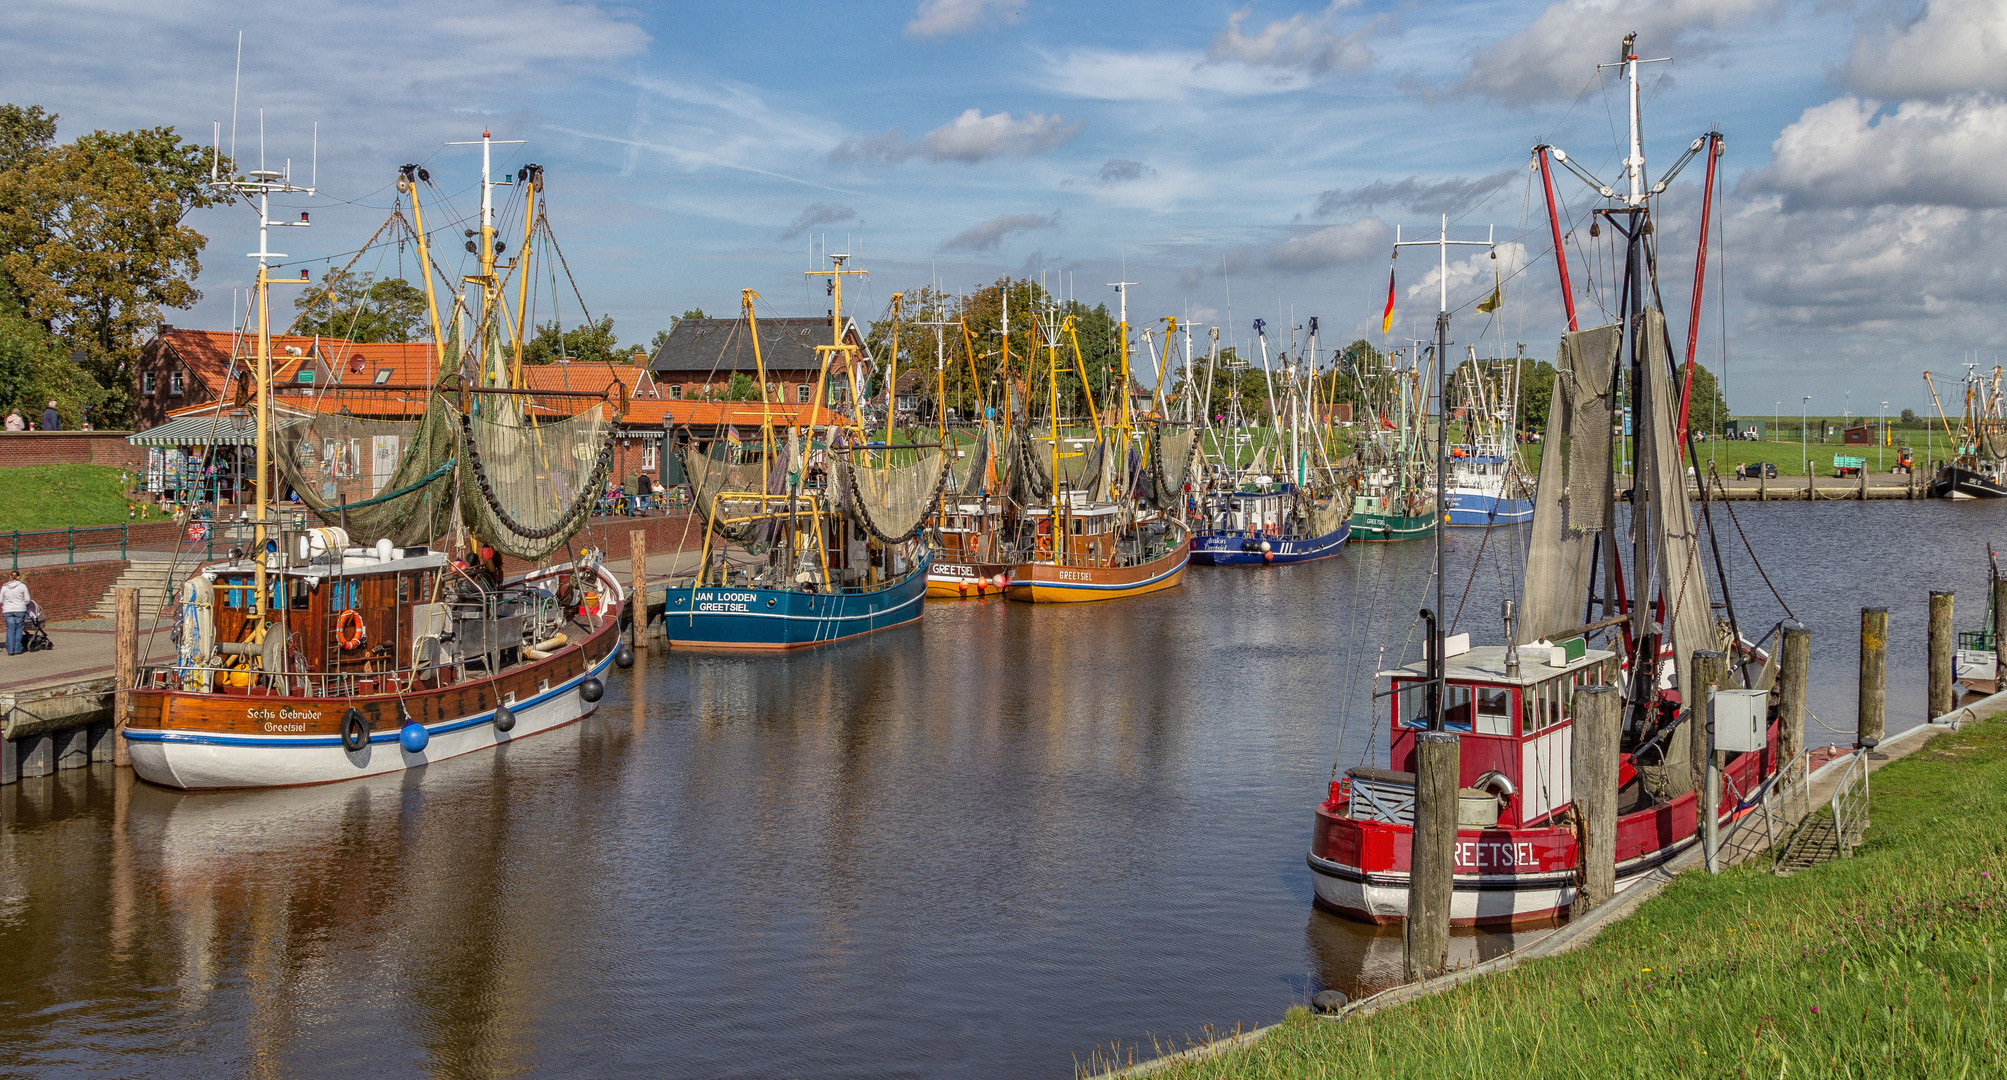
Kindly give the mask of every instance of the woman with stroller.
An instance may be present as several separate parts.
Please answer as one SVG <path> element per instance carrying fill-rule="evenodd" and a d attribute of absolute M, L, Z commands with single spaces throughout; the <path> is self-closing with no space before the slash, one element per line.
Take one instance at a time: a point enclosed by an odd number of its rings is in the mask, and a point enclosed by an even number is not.
<path fill-rule="evenodd" d="M 28 587 L 21 579 L 20 571 L 11 571 L 5 584 L 0 584 L 0 617 L 4 617 L 6 649 L 9 655 L 18 655 L 25 651 L 23 641 L 23 628 L 28 618 L 31 599 Z"/>

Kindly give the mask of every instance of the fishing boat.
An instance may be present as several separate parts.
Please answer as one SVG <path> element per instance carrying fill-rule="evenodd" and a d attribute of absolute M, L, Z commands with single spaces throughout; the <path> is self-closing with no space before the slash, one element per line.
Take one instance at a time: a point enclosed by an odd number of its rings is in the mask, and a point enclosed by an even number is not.
<path fill-rule="evenodd" d="M 1385 764 L 1357 765 L 1333 780 L 1314 810 L 1309 864 L 1318 904 L 1354 918 L 1385 924 L 1408 917 L 1418 737 L 1428 732 L 1456 735 L 1460 785 L 1449 919 L 1454 925 L 1506 924 L 1555 918 L 1568 910 L 1577 892 L 1580 857 L 1572 811 L 1573 694 L 1584 686 L 1614 686 L 1623 702 L 1614 875 L 1620 891 L 1700 842 L 1709 748 L 1724 751 L 1719 819 L 1728 823 L 1757 806 L 1778 773 L 1777 728 L 1768 708 L 1769 656 L 1741 635 L 1728 594 L 1718 621 L 1713 600 L 1721 566 L 1710 579 L 1683 474 L 1695 457 L 1680 405 L 1694 368 L 1690 351 L 1683 374 L 1674 360 L 1664 316 L 1646 300 L 1657 295 L 1651 221 L 1638 110 L 1637 58 L 1627 37 L 1621 64 L 1630 92 L 1632 127 L 1626 191 L 1595 212 L 1625 243 L 1626 288 L 1620 323 L 1579 330 L 1560 252 L 1561 215 L 1548 203 L 1569 327 L 1558 348 L 1556 393 L 1545 435 L 1520 612 L 1506 608 L 1503 644 L 1475 645 L 1436 622 L 1445 601 L 1440 545 L 1436 563 L 1436 608 L 1422 613 L 1429 647 L 1422 662 L 1383 669 L 1385 712 L 1372 722 L 1387 736 Z M 1629 387 L 1639 481 L 1631 488 L 1628 553 L 1620 543 L 1612 447 L 1621 387 Z M 1708 156 L 1701 221 L 1709 214 L 1722 137 L 1709 132 L 1665 178 L 1702 152 Z M 1744 726 L 1725 723 L 1717 743 L 1702 735 L 1709 710 L 1746 717 Z M 1438 357 L 1448 350 L 1447 302 L 1438 316 Z M 1544 176 L 1549 147 L 1534 150 Z M 1448 245 L 1446 224 L 1435 243 Z"/>
<path fill-rule="evenodd" d="M 1443 515 L 1446 526 L 1484 528 L 1530 522 L 1533 510 L 1531 493 L 1517 459 L 1516 422 L 1520 360 L 1478 361 L 1473 347 L 1470 357 L 1456 371 L 1466 438 L 1452 448 Z"/>
<path fill-rule="evenodd" d="M 235 545 L 228 558 L 197 567 L 178 593 L 175 661 L 141 669 L 122 735 L 136 774 L 151 783 L 186 789 L 273 787 L 325 783 L 396 771 L 511 742 L 579 720 L 597 707 L 608 665 L 633 662 L 620 636 L 625 591 L 593 551 L 552 563 L 588 515 L 612 457 L 612 404 L 601 400 L 566 415 L 552 408 L 588 395 L 530 395 L 521 388 L 521 328 L 504 344 L 506 274 L 499 273 L 488 133 L 484 132 L 479 254 L 478 328 L 457 338 L 457 355 L 435 334 L 440 381 L 421 385 L 274 383 L 269 318 L 269 260 L 270 196 L 313 192 L 279 171 L 210 179 L 219 194 L 252 202 L 260 215 L 253 378 L 240 381 L 240 420 L 256 423 L 257 516 L 220 538 Z M 526 169 L 516 178 L 525 230 L 509 272 L 530 276 L 526 259 L 544 219 L 536 210 L 542 171 Z M 398 191 L 411 199 L 420 264 L 431 266 L 418 193 L 430 176 L 409 165 L 397 176 Z M 273 464 L 320 523 L 278 512 L 270 485 Z M 458 559 L 430 545 L 448 535 L 472 541 Z M 527 573 L 504 578 L 503 554 L 535 564 Z M 428 272 L 425 287 L 436 331 L 439 312 Z M 421 415 L 395 420 L 402 401 Z M 273 407 L 280 391 L 292 398 L 283 413 Z M 255 417 L 242 413 L 254 391 Z"/>
<path fill-rule="evenodd" d="M 842 309 L 842 279 L 864 271 L 844 268 L 845 255 L 833 255 L 831 268 L 808 273 L 830 279 L 832 342 L 818 347 L 822 359 L 806 424 L 775 425 L 752 290 L 742 290 L 742 308 L 762 393 L 763 425 L 757 444 L 718 439 L 705 449 L 685 439 L 683 460 L 706 530 L 698 567 L 686 582 L 671 583 L 664 602 L 665 633 L 672 647 L 714 649 L 789 649 L 828 643 L 910 623 L 921 617 L 932 553 L 922 533 L 923 522 L 936 508 L 947 469 L 944 447 L 938 443 L 893 445 L 890 416 L 882 439 L 873 440 L 857 415 L 834 414 L 822 429 L 833 360 L 840 360 L 839 375 L 849 381 L 847 401 L 863 402 L 860 349 L 846 337 Z M 732 549 L 745 553 L 735 564 Z"/>
<path fill-rule="evenodd" d="M 1087 386 L 1071 315 L 1062 320 L 1049 310 L 1043 328 L 1047 359 L 1048 433 L 1035 447 L 1026 426 L 1020 426 L 1016 444 L 1021 472 L 1030 491 L 1012 541 L 1017 555 L 1004 589 L 1007 599 L 1038 603 L 1076 603 L 1128 598 L 1177 587 L 1191 558 L 1191 531 L 1174 513 L 1148 506 L 1140 496 L 1148 477 L 1130 413 L 1130 395 L 1125 392 L 1105 431 L 1095 415 L 1092 448 L 1082 451 L 1084 468 L 1062 468 L 1062 445 L 1067 441 L 1062 429 L 1058 392 L 1058 352 L 1063 334 L 1073 345 L 1075 361 Z M 1118 324 L 1121 386 L 1129 386 L 1127 296 L 1124 292 Z M 1192 442 L 1184 438 L 1188 461 Z"/>
<path fill-rule="evenodd" d="M 1438 501 L 1427 444 L 1429 379 L 1421 364 L 1422 349 L 1410 351 L 1404 368 L 1400 349 L 1387 353 L 1385 370 L 1359 374 L 1367 401 L 1367 423 L 1359 442 L 1360 482 L 1351 506 L 1351 539 L 1358 542 L 1392 542 L 1428 538 L 1438 530 Z"/>
<path fill-rule="evenodd" d="M 1997 365 L 1989 375 L 1980 373 L 1976 364 L 1968 364 L 1964 385 L 1964 408 L 1959 432 L 1952 432 L 1930 372 L 1924 373 L 1942 424 L 1957 453 L 1941 466 L 1926 490 L 1929 497 L 1962 500 L 2007 497 L 2007 393 L 2003 393 L 2003 371 Z"/>
<path fill-rule="evenodd" d="M 1192 561 L 1203 565 L 1252 566 L 1307 562 L 1337 556 L 1351 535 L 1354 479 L 1331 460 L 1327 441 L 1309 407 L 1317 380 L 1313 362 L 1285 362 L 1281 419 L 1287 423 L 1287 437 L 1277 444 L 1283 452 L 1282 479 L 1263 473 L 1225 473 L 1226 483 L 1202 491 L 1195 501 Z M 1317 356 L 1317 318 L 1311 318 L 1310 358 Z M 1257 319 L 1256 330 L 1267 364 L 1264 328 Z"/>
<path fill-rule="evenodd" d="M 1005 538 L 1014 517 L 1008 497 L 1013 459 L 1004 435 L 985 407 L 972 337 L 965 319 L 937 320 L 927 323 L 935 328 L 937 348 L 934 413 L 937 419 L 937 438 L 950 453 L 941 501 L 926 527 L 932 550 L 925 595 L 933 599 L 1002 598 L 1011 564 Z M 951 432 L 946 423 L 947 409 L 945 329 L 952 325 L 961 329 L 977 421 L 966 433 Z M 1003 289 L 1003 367 L 1008 370 L 1008 289 Z M 894 318 L 893 349 L 897 349 L 898 321 Z"/>

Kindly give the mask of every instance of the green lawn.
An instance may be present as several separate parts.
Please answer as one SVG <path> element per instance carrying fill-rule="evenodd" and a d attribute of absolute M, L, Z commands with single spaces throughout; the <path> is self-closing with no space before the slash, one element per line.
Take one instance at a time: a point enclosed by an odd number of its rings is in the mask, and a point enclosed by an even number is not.
<path fill-rule="evenodd" d="M 1749 865 L 1712 877 L 1689 872 L 1581 951 L 1535 961 L 1387 1011 L 1333 1022 L 1294 1008 L 1280 1026 L 1250 1048 L 1157 1072 L 1156 1077 L 1455 1077 L 1461 1080 L 1538 1077 L 1970 1077 L 2002 1075 L 2007 1056 L 2007 844 L 2007 721 L 1973 725 L 1873 775 L 1873 825 L 1857 855 L 1780 879 Z"/>
<path fill-rule="evenodd" d="M 127 521 L 128 503 L 119 480 L 122 470 L 116 467 L 78 464 L 61 464 L 0 468 L 0 532 L 22 531 L 117 524 Z"/>

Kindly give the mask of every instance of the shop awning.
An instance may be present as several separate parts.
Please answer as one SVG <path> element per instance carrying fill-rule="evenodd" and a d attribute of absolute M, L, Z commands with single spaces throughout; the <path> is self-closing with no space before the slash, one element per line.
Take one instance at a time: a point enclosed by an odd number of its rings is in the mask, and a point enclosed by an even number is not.
<path fill-rule="evenodd" d="M 248 423 L 241 434 L 236 430 L 228 413 L 189 413 L 128 436 L 129 445 L 155 447 L 252 446 L 256 445 L 256 429 Z M 293 422 L 290 417 L 274 416 L 274 430 L 282 430 Z"/>

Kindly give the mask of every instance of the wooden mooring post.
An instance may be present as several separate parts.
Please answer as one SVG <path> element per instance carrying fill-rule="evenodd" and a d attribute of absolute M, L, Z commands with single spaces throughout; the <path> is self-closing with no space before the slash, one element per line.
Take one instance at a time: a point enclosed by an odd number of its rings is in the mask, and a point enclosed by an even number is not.
<path fill-rule="evenodd" d="M 647 599 L 646 576 L 646 534 L 643 529 L 630 530 L 631 560 L 630 608 L 632 617 L 630 633 L 632 647 L 637 652 L 646 651 Z"/>
<path fill-rule="evenodd" d="M 1796 621 L 1787 621 L 1783 627 L 1777 680 L 1779 733 L 1778 758 L 1786 764 L 1793 762 L 1805 747 L 1805 728 L 1809 658 L 1809 629 Z M 1785 790 L 1804 774 L 1779 777 L 1779 790 Z"/>
<path fill-rule="evenodd" d="M 2007 598 L 2007 577 L 1995 578 L 1992 583 L 1992 626 L 1996 662 L 1995 691 L 2007 689 L 2007 634 L 2002 634 L 2003 618 L 2007 618 Z"/>
<path fill-rule="evenodd" d="M 1571 706 L 1573 730 L 1571 749 L 1572 790 L 1575 812 L 1578 816 L 1578 862 L 1581 882 L 1570 910 L 1577 918 L 1611 899 L 1614 894 L 1615 839 L 1619 790 L 1618 767 L 1621 729 L 1620 702 L 1614 686 L 1582 686 L 1575 691 Z"/>
<path fill-rule="evenodd" d="M 1460 739 L 1453 731 L 1424 731 L 1416 734 L 1415 755 L 1416 795 L 1412 838 L 1408 913 L 1405 925 L 1407 974 L 1411 980 L 1436 977 L 1445 971 L 1453 892 L 1454 855 L 1457 838 L 1460 779 Z"/>
<path fill-rule="evenodd" d="M 122 587 L 115 590 L 114 607 L 115 678 L 113 725 L 111 734 L 115 767 L 130 768 L 130 756 L 122 733 L 130 717 L 131 691 L 139 679 L 138 617 L 139 613 L 139 590 L 131 587 Z"/>
<path fill-rule="evenodd" d="M 1954 652 L 1953 607 L 1954 593 L 1950 591 L 1931 591 L 1929 595 L 1928 648 L 1928 718 L 1934 718 L 1950 712 L 1953 707 L 1953 670 Z"/>
<path fill-rule="evenodd" d="M 1885 731 L 1885 701 L 1888 612 L 1887 607 L 1864 607 L 1861 611 L 1861 621 L 1856 746 L 1873 745 L 1883 738 Z"/>

